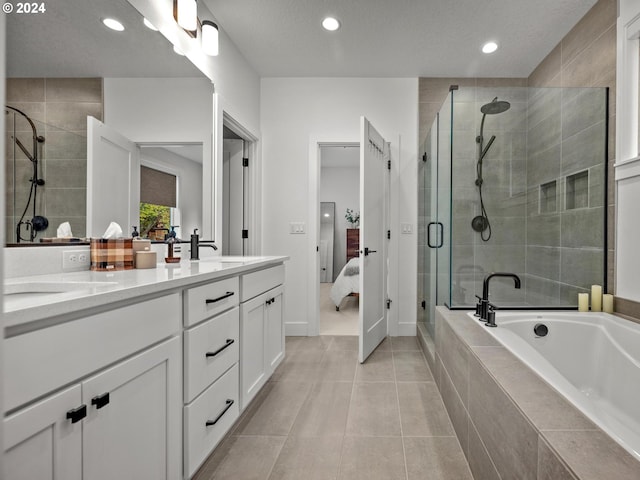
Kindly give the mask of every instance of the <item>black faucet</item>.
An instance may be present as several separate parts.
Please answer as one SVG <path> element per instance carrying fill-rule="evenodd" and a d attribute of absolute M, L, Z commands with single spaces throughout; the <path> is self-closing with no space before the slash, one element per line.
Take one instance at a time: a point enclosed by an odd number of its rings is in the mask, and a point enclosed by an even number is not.
<path fill-rule="evenodd" d="M 190 260 L 199 260 L 199 247 L 204 246 L 213 248 L 214 251 L 219 249 L 212 241 L 204 241 L 200 242 L 199 237 L 197 233 L 198 229 L 196 228 L 190 238 Z"/>
<path fill-rule="evenodd" d="M 479 316 L 481 321 L 486 321 L 485 326 L 495 327 L 495 306 L 489 303 L 488 297 L 489 295 L 489 282 L 492 277 L 510 277 L 514 279 L 515 286 L 516 290 L 521 288 L 521 283 L 520 278 L 514 273 L 495 272 L 486 276 L 483 281 L 483 290 L 482 297 L 477 297 L 480 301 L 476 306 L 476 316 Z"/>

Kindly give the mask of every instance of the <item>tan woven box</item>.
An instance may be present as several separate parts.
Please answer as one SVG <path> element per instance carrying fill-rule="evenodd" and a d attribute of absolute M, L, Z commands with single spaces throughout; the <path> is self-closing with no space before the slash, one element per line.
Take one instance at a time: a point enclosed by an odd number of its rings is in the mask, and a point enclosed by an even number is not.
<path fill-rule="evenodd" d="M 105 271 L 128 270 L 134 268 L 133 246 L 131 238 L 110 239 L 96 239 L 92 238 L 90 241 L 90 270 L 95 271 Z"/>

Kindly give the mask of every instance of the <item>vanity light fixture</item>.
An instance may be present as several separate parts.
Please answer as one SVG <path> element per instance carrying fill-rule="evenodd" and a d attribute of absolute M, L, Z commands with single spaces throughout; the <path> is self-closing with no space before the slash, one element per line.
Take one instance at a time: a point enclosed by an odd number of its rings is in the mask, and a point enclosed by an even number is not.
<path fill-rule="evenodd" d="M 339 29 L 340 27 L 340 23 L 336 18 L 332 17 L 326 17 L 322 22 L 322 24 L 323 28 L 329 31 L 335 31 Z"/>
<path fill-rule="evenodd" d="M 498 46 L 496 42 L 491 41 L 486 43 L 482 46 L 482 52 L 486 54 L 489 54 L 495 52 L 498 48 Z"/>
<path fill-rule="evenodd" d="M 219 33 L 217 24 L 211 21 L 207 20 L 203 20 L 201 28 L 202 36 L 201 40 L 202 42 L 202 49 L 205 54 L 212 56 L 217 56 L 219 53 Z"/>
<path fill-rule="evenodd" d="M 104 18 L 103 20 L 102 18 L 102 23 L 109 28 L 116 31 L 123 31 L 126 29 L 125 28 L 121 22 L 112 18 Z"/>
<path fill-rule="evenodd" d="M 191 32 L 196 31 L 198 26 L 197 7 L 196 0 L 174 0 L 174 17 L 179 25 L 184 29 Z"/>
<path fill-rule="evenodd" d="M 143 22 L 146 27 L 154 31 L 158 31 L 158 30 L 150 21 L 145 18 L 143 18 Z"/>

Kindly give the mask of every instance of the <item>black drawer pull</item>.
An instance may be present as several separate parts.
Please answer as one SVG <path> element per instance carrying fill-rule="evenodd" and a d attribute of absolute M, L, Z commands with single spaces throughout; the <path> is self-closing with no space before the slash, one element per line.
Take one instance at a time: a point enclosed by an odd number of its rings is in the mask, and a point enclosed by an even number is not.
<path fill-rule="evenodd" d="M 206 304 L 215 303 L 219 301 L 223 300 L 234 295 L 234 292 L 226 292 L 226 294 L 225 294 L 220 297 L 213 299 L 206 299 Z"/>
<path fill-rule="evenodd" d="M 227 399 L 225 408 L 222 411 L 216 418 L 215 420 L 211 421 L 206 421 L 206 426 L 212 426 L 216 424 L 225 414 L 231 407 L 234 403 L 234 400 L 230 399 Z"/>
<path fill-rule="evenodd" d="M 271 297 L 273 298 L 267 300 L 266 303 L 268 305 L 269 305 L 275 302 L 275 298 Z"/>
<path fill-rule="evenodd" d="M 109 393 L 105 393 L 103 394 L 92 398 L 91 403 L 91 404 L 96 406 L 96 409 L 100 409 L 109 404 L 110 400 L 110 398 Z"/>
<path fill-rule="evenodd" d="M 213 352 L 206 352 L 206 357 L 213 357 L 219 354 L 234 343 L 235 339 L 227 339 L 225 345 L 224 345 L 217 350 Z"/>
<path fill-rule="evenodd" d="M 86 405 L 81 405 L 80 407 L 67 411 L 66 416 L 67 419 L 70 419 L 72 423 L 76 423 L 81 420 L 87 416 L 87 409 Z"/>

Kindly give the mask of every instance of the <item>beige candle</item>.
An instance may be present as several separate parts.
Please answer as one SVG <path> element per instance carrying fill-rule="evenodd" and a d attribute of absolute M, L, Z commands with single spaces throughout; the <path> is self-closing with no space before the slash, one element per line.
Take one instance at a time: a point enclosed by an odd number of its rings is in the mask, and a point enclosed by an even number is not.
<path fill-rule="evenodd" d="M 614 311 L 614 298 L 613 294 L 604 294 L 603 297 L 603 311 L 607 313 L 613 313 Z"/>
<path fill-rule="evenodd" d="M 602 311 L 602 287 L 599 285 L 592 285 L 591 290 L 591 311 L 598 312 Z"/>
<path fill-rule="evenodd" d="M 578 293 L 578 311 L 581 312 L 588 312 L 589 308 L 589 294 L 587 293 Z"/>

